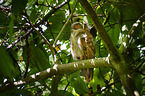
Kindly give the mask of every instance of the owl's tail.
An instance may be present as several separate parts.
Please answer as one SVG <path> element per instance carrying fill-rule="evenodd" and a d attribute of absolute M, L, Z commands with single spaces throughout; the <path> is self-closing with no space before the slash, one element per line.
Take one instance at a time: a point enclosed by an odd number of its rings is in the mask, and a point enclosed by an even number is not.
<path fill-rule="evenodd" d="M 90 82 L 93 78 L 93 68 L 89 68 L 85 69 L 81 69 L 82 74 L 85 78 L 86 82 Z"/>

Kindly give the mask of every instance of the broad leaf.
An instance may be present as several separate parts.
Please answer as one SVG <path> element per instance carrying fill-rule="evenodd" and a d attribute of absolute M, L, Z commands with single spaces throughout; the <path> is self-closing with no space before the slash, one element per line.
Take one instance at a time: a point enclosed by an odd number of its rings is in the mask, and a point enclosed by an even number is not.
<path fill-rule="evenodd" d="M 70 81 L 71 86 L 74 87 L 74 88 L 76 92 L 77 93 L 81 95 L 82 94 L 87 93 L 87 88 L 85 84 L 84 80 L 82 80 L 82 77 L 81 79 L 79 75 L 80 71 L 78 71 L 76 72 L 71 74 L 69 79 Z"/>
<path fill-rule="evenodd" d="M 1 64 L 0 62 L 0 71 L 3 76 L 7 78 L 11 78 L 9 79 L 15 78 L 15 75 L 16 77 L 19 73 L 19 71 L 17 69 L 18 67 L 15 68 L 14 64 L 15 62 L 13 60 L 6 51 L 4 47 L 1 46 L 0 49 L 0 58 L 1 56 L 0 60 Z"/>

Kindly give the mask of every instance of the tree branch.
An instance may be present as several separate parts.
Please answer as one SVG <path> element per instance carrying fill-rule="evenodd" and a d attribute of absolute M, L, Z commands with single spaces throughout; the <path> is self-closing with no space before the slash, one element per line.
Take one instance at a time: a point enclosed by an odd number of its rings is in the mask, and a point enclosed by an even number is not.
<path fill-rule="evenodd" d="M 66 73 L 71 73 L 77 71 L 81 69 L 90 68 L 101 67 L 105 67 L 114 68 L 109 64 L 108 64 L 107 60 L 104 58 L 99 58 L 97 59 L 93 59 L 83 60 L 75 62 L 64 64 L 60 65 L 56 65 L 52 68 L 48 68 L 47 70 L 43 71 L 40 72 L 29 76 L 24 79 L 15 82 L 10 84 L 5 84 L 5 86 L 1 86 L 0 88 L 0 92 L 3 92 L 11 89 L 17 86 L 28 84 L 39 80 L 47 78 L 51 78 L 54 75 L 58 75 L 60 76 Z"/>
<path fill-rule="evenodd" d="M 138 94 L 137 90 L 136 92 L 136 87 L 132 77 L 129 74 L 129 72 L 124 58 L 115 47 L 112 41 L 111 40 L 111 39 L 107 33 L 107 32 L 101 23 L 95 12 L 92 8 L 90 4 L 89 4 L 87 0 L 78 0 L 81 4 L 82 6 L 85 10 L 88 15 L 92 21 L 93 24 L 96 29 L 101 37 L 101 38 L 103 41 L 105 46 L 110 54 L 110 57 L 112 58 L 110 58 L 112 66 L 115 68 L 119 76 L 122 83 L 126 90 L 127 94 L 127 95 L 132 96 L 133 96 L 137 93 Z"/>
<path fill-rule="evenodd" d="M 47 14 L 42 20 L 43 21 L 41 21 L 36 25 L 34 26 L 37 26 L 44 23 L 46 21 L 47 21 L 50 16 L 55 13 L 55 12 L 66 4 L 67 4 L 67 2 L 71 1 L 69 0 L 66 2 L 64 2 L 56 7 Z"/>

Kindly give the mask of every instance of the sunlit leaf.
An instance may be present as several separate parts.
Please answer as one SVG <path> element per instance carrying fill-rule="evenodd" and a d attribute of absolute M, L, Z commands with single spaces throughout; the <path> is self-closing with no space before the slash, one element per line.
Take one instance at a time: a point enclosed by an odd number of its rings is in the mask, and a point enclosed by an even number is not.
<path fill-rule="evenodd" d="M 94 71 L 94 76 L 92 81 L 91 82 L 91 86 L 92 86 L 94 91 L 97 90 L 97 86 L 100 85 L 100 87 L 104 87 L 105 85 L 105 83 L 103 77 L 102 78 L 103 75 L 99 69 L 100 68 L 95 68 Z"/>
<path fill-rule="evenodd" d="M 117 43 L 119 39 L 119 35 L 120 31 L 119 25 L 115 25 L 114 27 L 110 29 L 108 33 L 113 43 L 116 44 Z"/>

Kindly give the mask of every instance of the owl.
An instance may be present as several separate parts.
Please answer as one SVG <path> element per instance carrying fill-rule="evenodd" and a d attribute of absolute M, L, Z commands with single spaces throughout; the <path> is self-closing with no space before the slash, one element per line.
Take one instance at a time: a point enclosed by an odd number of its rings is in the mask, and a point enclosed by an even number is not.
<path fill-rule="evenodd" d="M 89 31 L 87 25 L 83 26 L 80 22 L 76 22 L 72 24 L 71 27 L 70 45 L 72 55 L 75 60 L 81 60 L 90 59 L 95 57 L 95 48 L 94 39 L 92 35 Z M 85 78 L 86 81 L 89 82 L 92 80 L 93 76 L 93 68 L 86 68 L 88 69 L 83 69 L 81 70 L 82 74 Z"/>

